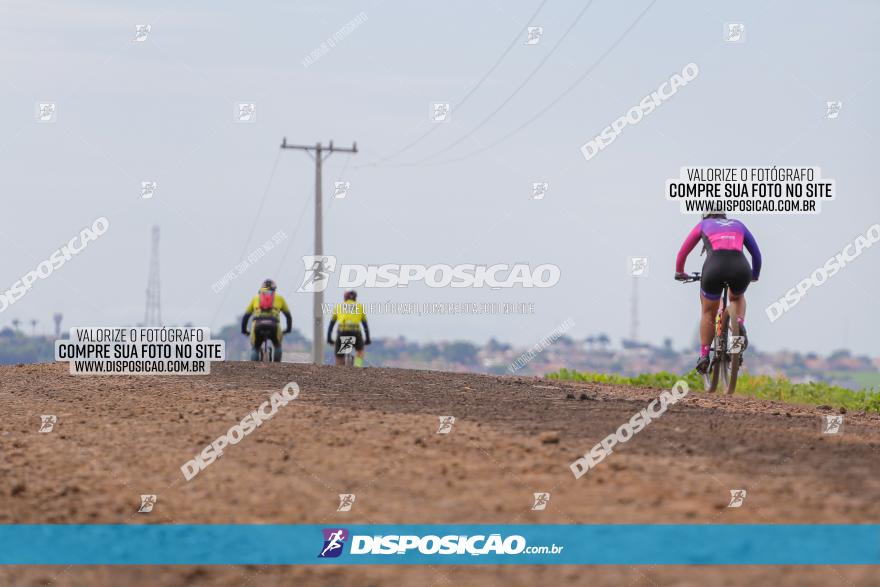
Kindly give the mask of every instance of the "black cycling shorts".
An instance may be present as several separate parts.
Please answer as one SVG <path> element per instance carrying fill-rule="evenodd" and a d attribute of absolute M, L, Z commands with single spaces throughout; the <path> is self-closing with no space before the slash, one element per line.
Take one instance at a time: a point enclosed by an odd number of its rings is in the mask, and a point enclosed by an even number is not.
<path fill-rule="evenodd" d="M 352 331 L 348 332 L 344 331 L 337 332 L 335 347 L 335 353 L 339 356 L 342 342 L 342 337 L 355 337 L 354 348 L 356 351 L 360 351 L 364 349 L 364 344 L 362 334 L 360 330 L 357 331 Z"/>
<path fill-rule="evenodd" d="M 709 299 L 716 300 L 720 298 L 725 282 L 729 287 L 730 291 L 735 295 L 740 295 L 745 292 L 752 278 L 752 269 L 746 257 L 742 251 L 728 250 L 717 250 L 710 253 L 703 266 L 701 280 L 701 289 L 704 296 Z"/>
<path fill-rule="evenodd" d="M 252 328 L 254 329 L 254 348 L 259 348 L 265 340 L 271 341 L 274 347 L 279 347 L 281 343 L 278 332 L 278 321 L 273 319 L 259 318 L 254 320 Z"/>

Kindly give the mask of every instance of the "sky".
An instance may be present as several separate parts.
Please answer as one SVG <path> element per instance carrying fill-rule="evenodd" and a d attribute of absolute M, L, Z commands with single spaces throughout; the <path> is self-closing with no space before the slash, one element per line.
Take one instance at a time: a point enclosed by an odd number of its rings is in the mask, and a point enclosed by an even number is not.
<path fill-rule="evenodd" d="M 749 339 L 761 349 L 830 352 L 839 348 L 879 355 L 871 314 L 880 286 L 880 247 L 872 247 L 773 323 L 763 312 L 767 307 L 880 219 L 876 179 L 878 40 L 880 5 L 870 2 L 587 1 L 310 2 L 249 4 L 229 3 L 6 1 L 0 4 L 0 187 L 5 215 L 0 237 L 0 291 L 4 291 L 100 216 L 109 219 L 107 231 L 0 313 L 0 327 L 37 318 L 37 332 L 51 332 L 51 314 L 64 313 L 64 327 L 138 324 L 143 322 L 152 226 L 159 225 L 162 321 L 216 328 L 236 320 L 265 277 L 273 277 L 291 305 L 295 326 L 309 336 L 312 294 L 296 292 L 305 274 L 302 256 L 313 254 L 314 162 L 302 151 L 278 149 L 283 137 L 296 144 L 358 145 L 358 154 L 335 153 L 324 162 L 324 251 L 343 264 L 554 264 L 561 270 L 558 284 L 548 288 L 360 288 L 361 302 L 519 302 L 534 305 L 530 315 L 371 315 L 371 334 L 421 340 L 498 338 L 521 346 L 532 345 L 568 319 L 575 339 L 605 331 L 616 343 L 631 333 L 633 285 L 638 279 L 638 338 L 658 345 L 667 336 L 680 348 L 692 343 L 698 317 L 698 287 L 673 281 L 675 254 L 695 221 L 664 198 L 664 184 L 684 166 L 811 166 L 837 182 L 837 196 L 816 215 L 741 216 L 758 241 L 765 262 L 761 278 L 747 290 Z M 588 161 L 579 148 L 690 62 L 699 65 L 699 76 Z M 211 286 L 280 230 L 286 238 L 218 293 Z M 648 257 L 648 271 L 637 279 L 628 274 L 630 257 Z M 432 103 L 451 103 L 449 121 L 431 122 Z M 743 42 L 725 42 L 726 23 L 744 24 Z M 252 123 L 236 120 L 239 102 L 256 105 Z M 37 121 L 39 103 L 56 104 L 52 122 Z M 526 26 L 542 26 L 540 42 L 526 45 Z M 345 199 L 332 198 L 334 181 L 351 182 Z M 842 102 L 838 118 L 825 118 L 826 101 Z M 543 199 L 531 198 L 533 182 L 548 182 Z M 158 184 L 153 198 L 141 198 L 144 180 Z M 136 25 L 150 24 L 146 40 L 135 42 Z M 698 271 L 703 260 L 694 251 L 686 269 Z M 334 283 L 325 294 L 331 302 L 343 293 Z M 319 48 L 342 29 L 332 47 Z"/>

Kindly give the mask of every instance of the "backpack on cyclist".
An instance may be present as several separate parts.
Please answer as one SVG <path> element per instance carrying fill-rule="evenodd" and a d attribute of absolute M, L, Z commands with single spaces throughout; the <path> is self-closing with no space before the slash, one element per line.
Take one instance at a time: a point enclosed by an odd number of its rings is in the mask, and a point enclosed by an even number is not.
<path fill-rule="evenodd" d="M 261 290 L 259 293 L 259 306 L 261 311 L 271 311 L 274 307 L 275 292 L 270 290 Z"/>

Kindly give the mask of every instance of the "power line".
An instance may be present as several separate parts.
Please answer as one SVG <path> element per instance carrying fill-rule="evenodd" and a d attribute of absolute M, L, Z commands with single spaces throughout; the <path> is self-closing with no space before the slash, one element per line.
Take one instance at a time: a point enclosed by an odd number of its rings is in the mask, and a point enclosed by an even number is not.
<path fill-rule="evenodd" d="M 286 259 L 295 237 L 299 230 L 301 224 L 309 205 L 311 202 L 311 195 L 305 201 L 299 217 L 295 226 L 293 233 L 288 238 L 288 243 L 282 256 L 275 274 L 280 275 Z"/>
<path fill-rule="evenodd" d="M 485 73 L 480 79 L 457 104 L 454 104 L 454 110 L 457 112 L 482 85 L 497 68 L 517 43 L 522 38 L 522 34 L 534 20 L 543 8 L 548 0 L 543 0 L 535 11 L 529 18 L 527 24 L 523 26 L 517 31 L 516 35 L 495 62 Z M 391 154 L 360 166 L 356 166 L 356 168 L 373 166 L 397 157 L 418 144 L 441 126 L 433 123 L 428 130 L 411 142 Z"/>
<path fill-rule="evenodd" d="M 162 326 L 161 312 L 160 293 L 159 254 L 159 226 L 155 224 L 152 228 L 150 266 L 148 278 L 148 283 L 146 291 L 146 304 L 145 311 L 144 326 Z"/>
<path fill-rule="evenodd" d="M 584 81 L 628 35 L 642 19 L 658 0 L 652 0 L 649 4 L 630 25 L 594 63 L 567 88 L 551 102 L 526 121 L 512 131 L 483 147 L 459 157 L 438 162 L 433 165 L 444 165 L 460 161 L 489 150 L 506 141 L 536 121 Z"/>
<path fill-rule="evenodd" d="M 518 94 L 544 66 L 575 27 L 592 4 L 594 0 L 589 0 L 563 34 L 549 51 L 538 64 L 506 99 L 469 131 L 459 138 L 442 149 L 430 155 L 412 163 L 409 165 L 418 165 L 436 157 L 450 150 L 470 137 L 478 131 L 514 99 Z"/>
<path fill-rule="evenodd" d="M 261 198 L 259 206 L 255 215 L 246 240 L 244 242 L 242 250 L 237 259 L 243 259 L 247 251 L 248 246 L 252 238 L 266 201 L 280 160 L 280 151 L 279 151 L 274 162 L 265 188 Z M 229 294 L 229 288 L 227 288 L 211 322 L 212 325 L 215 324 L 218 317 L 224 306 Z"/>
<path fill-rule="evenodd" d="M 252 238 L 263 209 L 275 175 L 280 158 L 280 151 L 279 151 L 273 164 L 268 181 L 261 198 L 260 203 L 249 231 L 247 239 L 245 240 L 243 248 L 239 256 L 242 259 L 247 251 L 247 248 Z"/>

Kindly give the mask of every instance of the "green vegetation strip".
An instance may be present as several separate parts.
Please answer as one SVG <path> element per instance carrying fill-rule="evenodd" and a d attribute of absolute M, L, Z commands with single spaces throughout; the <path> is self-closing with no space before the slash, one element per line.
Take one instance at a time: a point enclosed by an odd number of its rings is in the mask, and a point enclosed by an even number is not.
<path fill-rule="evenodd" d="M 784 377 L 773 377 L 765 375 L 750 375 L 742 372 L 738 378 L 736 394 L 758 398 L 800 404 L 826 405 L 850 410 L 880 413 L 880 393 L 871 389 L 856 391 L 821 382 L 805 383 L 793 383 Z M 550 379 L 580 381 L 607 384 L 616 384 L 667 389 L 680 379 L 684 379 L 688 384 L 691 391 L 703 391 L 703 381 L 693 369 L 683 377 L 666 371 L 653 374 L 642 374 L 635 377 L 563 369 L 545 376 Z"/>

